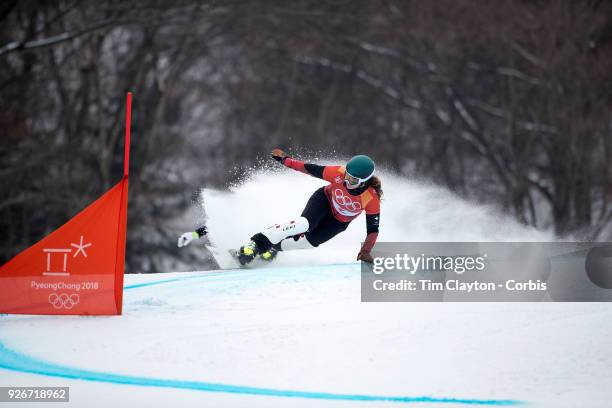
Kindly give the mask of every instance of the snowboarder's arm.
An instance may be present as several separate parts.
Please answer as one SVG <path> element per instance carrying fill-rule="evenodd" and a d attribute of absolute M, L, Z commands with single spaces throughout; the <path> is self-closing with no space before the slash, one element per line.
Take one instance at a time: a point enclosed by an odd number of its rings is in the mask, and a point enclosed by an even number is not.
<path fill-rule="evenodd" d="M 358 254 L 357 259 L 367 262 L 373 262 L 373 259 L 370 253 L 376 242 L 379 232 L 380 210 L 380 200 L 376 198 L 366 206 L 366 220 L 367 236 Z"/>
<path fill-rule="evenodd" d="M 208 233 L 207 228 L 206 226 L 203 226 L 195 230 L 196 234 L 197 232 L 198 238 L 200 238 L 207 234 Z"/>
<path fill-rule="evenodd" d="M 357 256 L 357 260 L 360 260 L 371 263 L 373 262 L 373 258 L 370 253 L 376 242 L 378 236 L 378 232 L 369 232 L 367 235 L 365 240 Z"/>
<path fill-rule="evenodd" d="M 297 171 L 319 178 L 323 179 L 323 174 L 325 167 L 318 165 L 304 162 L 290 157 L 285 154 L 282 150 L 278 149 L 274 149 L 272 152 L 272 157 L 287 167 L 291 168 Z"/>
<path fill-rule="evenodd" d="M 305 162 L 288 157 L 284 160 L 283 164 L 288 167 L 306 174 L 319 178 L 323 179 L 323 174 L 325 167 L 320 165 L 309 163 L 305 163 Z"/>
<path fill-rule="evenodd" d="M 357 256 L 357 260 L 362 260 L 368 262 L 372 262 L 372 258 L 370 253 L 376 242 L 378 234 L 378 232 L 372 232 L 367 234 L 366 238 Z"/>
<path fill-rule="evenodd" d="M 207 234 L 207 230 L 205 226 L 199 228 L 195 231 L 190 232 L 186 232 L 181 235 L 178 240 L 177 246 L 179 247 L 183 247 L 189 245 L 193 240 L 198 239 L 202 237 Z"/>
<path fill-rule="evenodd" d="M 375 244 L 376 242 L 379 231 L 379 222 L 380 214 L 366 214 L 366 219 L 367 235 L 365 240 L 361 248 L 361 252 L 362 251 L 370 252 Z"/>

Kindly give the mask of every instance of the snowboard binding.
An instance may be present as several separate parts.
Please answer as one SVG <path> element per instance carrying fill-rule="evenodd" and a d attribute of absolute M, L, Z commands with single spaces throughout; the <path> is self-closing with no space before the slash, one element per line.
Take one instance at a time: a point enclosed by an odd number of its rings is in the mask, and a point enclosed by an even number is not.
<path fill-rule="evenodd" d="M 278 250 L 273 247 L 268 250 L 260 254 L 259 255 L 261 259 L 267 262 L 272 262 L 276 257 L 278 253 Z"/>
<path fill-rule="evenodd" d="M 276 247 L 272 247 L 262 252 L 259 251 L 257 243 L 252 240 L 251 239 L 248 243 L 240 247 L 240 249 L 236 252 L 235 256 L 240 264 L 244 266 L 250 263 L 258 256 L 262 260 L 268 262 L 272 262 L 276 258 L 279 251 Z"/>
<path fill-rule="evenodd" d="M 238 260 L 241 265 L 246 265 L 253 261 L 258 254 L 258 250 L 257 245 L 254 241 L 251 240 L 246 244 L 240 247 L 236 255 Z"/>

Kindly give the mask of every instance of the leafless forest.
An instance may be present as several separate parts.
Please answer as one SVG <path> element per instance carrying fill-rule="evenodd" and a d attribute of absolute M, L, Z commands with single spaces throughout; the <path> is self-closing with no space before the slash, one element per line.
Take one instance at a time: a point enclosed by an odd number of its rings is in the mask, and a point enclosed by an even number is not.
<path fill-rule="evenodd" d="M 249 1 L 7 1 L 0 2 L 0 263 L 55 229 L 120 179 L 122 168 L 124 95 L 129 89 L 135 94 L 128 238 L 128 271 L 156 271 L 154 256 L 179 257 L 173 232 L 164 228 L 164 222 L 184 212 L 200 186 L 225 186 L 236 174 L 234 166 L 249 166 L 276 146 L 299 152 L 333 152 L 343 156 L 365 151 L 394 172 L 438 183 L 469 199 L 495 204 L 526 224 L 588 239 L 612 239 L 612 1 L 341 0 Z"/>

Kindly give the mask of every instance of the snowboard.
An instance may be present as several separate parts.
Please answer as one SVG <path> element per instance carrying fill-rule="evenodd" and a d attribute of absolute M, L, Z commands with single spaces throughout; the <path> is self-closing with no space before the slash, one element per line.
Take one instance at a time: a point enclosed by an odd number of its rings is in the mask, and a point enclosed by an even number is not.
<path fill-rule="evenodd" d="M 238 250 L 234 249 L 225 249 L 216 247 L 208 243 L 207 247 L 216 262 L 221 269 L 251 269 L 271 264 L 270 262 L 262 260 L 258 257 L 248 264 L 244 265 L 241 264 L 238 259 Z"/>

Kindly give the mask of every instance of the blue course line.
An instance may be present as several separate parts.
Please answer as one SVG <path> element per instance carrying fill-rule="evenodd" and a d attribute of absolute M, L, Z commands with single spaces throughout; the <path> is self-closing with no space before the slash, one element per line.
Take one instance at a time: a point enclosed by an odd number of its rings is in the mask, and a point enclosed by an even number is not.
<path fill-rule="evenodd" d="M 310 392 L 253 387 L 232 385 L 194 381 L 175 380 L 123 375 L 72 368 L 42 361 L 11 350 L 6 347 L 0 341 L 0 367 L 9 370 L 69 379 L 93 381 L 129 385 L 185 389 L 203 391 L 254 395 L 332 400 L 365 401 L 382 401 L 412 403 L 444 403 L 478 405 L 508 406 L 521 404 L 521 401 L 509 400 L 490 400 L 447 398 L 438 398 L 426 396 L 409 397 L 405 396 L 384 396 L 353 394 L 341 394 L 318 392 Z"/>
<path fill-rule="evenodd" d="M 175 279 L 162 280 L 158 281 L 135 284 L 127 286 L 124 286 L 124 290 L 138 288 L 157 285 L 167 283 L 179 281 L 186 279 L 184 278 L 173 278 Z"/>
<path fill-rule="evenodd" d="M 13 371 L 70 379 L 129 385 L 183 389 L 200 391 L 238 394 L 330 400 L 361 401 L 381 401 L 405 403 L 440 403 L 474 405 L 503 406 L 519 405 L 525 402 L 517 400 L 472 399 L 419 396 L 384 396 L 357 394 L 342 394 L 322 392 L 314 392 L 264 388 L 195 381 L 177 380 L 123 375 L 87 370 L 56 364 L 22 354 L 7 347 L 0 340 L 0 368 Z M 209 276 L 216 276 L 210 275 L 190 276 L 127 286 L 125 290 Z"/>
<path fill-rule="evenodd" d="M 221 276 L 228 277 L 244 274 L 249 274 L 254 272 L 254 270 L 246 268 L 242 269 L 238 268 L 234 269 L 221 270 L 215 273 L 210 273 L 193 276 L 187 276 L 169 279 L 130 285 L 124 286 L 124 290 L 153 286 L 161 284 L 181 281 L 195 279 L 202 279 Z M 342 263 L 322 265 L 316 267 L 319 268 L 323 267 L 325 268 L 354 265 L 360 265 L 356 262 L 354 263 Z"/>
<path fill-rule="evenodd" d="M 196 279 L 208 278 L 214 276 L 219 276 L 216 274 L 211 274 L 209 275 L 187 276 L 183 277 L 170 279 L 151 282 L 148 282 L 126 286 L 124 286 L 124 290 L 133 289 L 157 285 L 162 284 L 175 282 L 187 280 Z"/>

